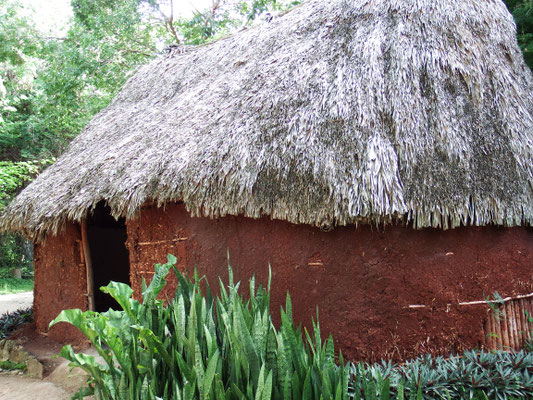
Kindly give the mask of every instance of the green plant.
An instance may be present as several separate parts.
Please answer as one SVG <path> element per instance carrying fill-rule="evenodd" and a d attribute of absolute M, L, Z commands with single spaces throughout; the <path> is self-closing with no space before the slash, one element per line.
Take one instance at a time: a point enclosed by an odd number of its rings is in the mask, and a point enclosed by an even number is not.
<path fill-rule="evenodd" d="M 499 320 L 504 316 L 504 312 L 501 310 L 501 306 L 504 304 L 504 300 L 498 292 L 494 292 L 492 296 L 492 300 L 490 296 L 489 296 L 485 298 L 485 303 L 490 307 L 491 311 L 491 312 L 495 317 L 498 321 Z"/>
<path fill-rule="evenodd" d="M 335 362 L 335 353 L 332 337 L 322 343 L 318 321 L 314 323 L 312 334 L 304 330 L 305 340 L 300 327 L 295 327 L 292 318 L 292 305 L 288 295 L 285 309 L 281 311 L 281 325 L 278 331 L 272 323 L 270 312 L 270 278 L 266 290 L 260 285 L 256 288 L 254 277 L 250 280 L 248 300 L 239 295 L 240 283 L 234 284 L 230 267 L 228 288 L 220 282 L 220 296 L 213 297 L 208 282 L 195 273 L 193 281 L 173 268 L 179 282 L 174 298 L 165 303 L 157 298 L 166 283 L 165 278 L 177 259 L 169 254 L 167 265 L 155 265 L 155 273 L 148 288 L 143 281 L 142 302 L 132 299 L 132 288 L 125 284 L 113 282 L 101 289 L 117 301 L 122 310 L 100 313 L 76 310 L 64 310 L 51 324 L 66 322 L 73 324 L 86 335 L 105 362 L 100 365 L 93 356 L 74 353 L 72 346 L 65 346 L 60 354 L 75 366 L 83 369 L 91 375 L 87 386 L 79 391 L 78 398 L 92 394 L 101 399 L 257 399 L 348 399 L 349 365 L 344 366 L 342 353 L 339 357 L 340 367 Z"/>
<path fill-rule="evenodd" d="M 25 371 L 27 366 L 23 363 L 15 363 L 11 361 L 0 361 L 0 370 L 16 370 Z"/>
<path fill-rule="evenodd" d="M 29 279 L 5 278 L 0 278 L 0 295 L 7 294 L 18 293 L 32 291 L 34 286 L 34 281 Z"/>
<path fill-rule="evenodd" d="M 495 353 L 485 353 L 467 352 L 461 357 L 456 356 L 448 358 L 424 356 L 397 366 L 387 363 L 371 365 L 361 364 L 352 364 L 350 386 L 355 399 L 494 399 L 500 400 L 509 399 L 524 399 L 533 397 L 533 353 L 520 352 L 516 353 L 499 352 Z"/>
<path fill-rule="evenodd" d="M 11 312 L 5 313 L 0 316 L 0 339 L 4 339 L 13 331 L 24 323 L 33 321 L 33 310 L 30 306 L 30 308 L 21 309 Z"/>

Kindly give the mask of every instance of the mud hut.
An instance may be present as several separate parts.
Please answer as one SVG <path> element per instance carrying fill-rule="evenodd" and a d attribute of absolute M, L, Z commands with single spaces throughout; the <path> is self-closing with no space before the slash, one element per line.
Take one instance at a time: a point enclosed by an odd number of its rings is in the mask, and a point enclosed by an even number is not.
<path fill-rule="evenodd" d="M 266 280 L 269 262 L 273 273 L 273 310 L 277 310 L 289 289 L 296 319 L 308 323 L 318 307 L 323 334 L 332 333 L 345 354 L 353 359 L 400 358 L 425 352 L 444 353 L 486 345 L 488 315 L 482 299 L 496 291 L 506 297 L 533 293 L 533 105 L 532 76 L 517 45 L 513 20 L 502 1 L 446 0 L 310 0 L 272 21 L 198 48 L 178 47 L 140 68 L 106 109 L 97 115 L 55 164 L 47 169 L 12 202 L 1 220 L 2 229 L 24 232 L 35 241 L 35 308 L 37 328 L 46 333 L 49 321 L 63 308 L 108 308 L 94 289 L 112 279 L 130 282 L 139 296 L 141 278 L 150 278 L 154 263 L 164 260 L 167 253 L 178 255 L 180 266 L 197 267 L 213 281 L 217 275 L 226 276 L 226 256 L 228 249 L 237 278 Z M 59 325 L 47 334 L 59 340 L 74 340 L 76 333 Z"/>

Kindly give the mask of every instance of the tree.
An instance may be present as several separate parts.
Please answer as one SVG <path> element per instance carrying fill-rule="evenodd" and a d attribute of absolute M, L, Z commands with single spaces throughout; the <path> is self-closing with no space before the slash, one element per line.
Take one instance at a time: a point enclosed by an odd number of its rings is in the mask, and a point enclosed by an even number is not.
<path fill-rule="evenodd" d="M 33 79 L 38 64 L 35 58 L 40 49 L 41 44 L 33 27 L 27 19 L 21 16 L 23 8 L 17 1 L 10 0 L 0 3 L 0 159 L 9 160 L 17 160 L 25 156 L 34 138 L 25 128 L 32 113 Z"/>

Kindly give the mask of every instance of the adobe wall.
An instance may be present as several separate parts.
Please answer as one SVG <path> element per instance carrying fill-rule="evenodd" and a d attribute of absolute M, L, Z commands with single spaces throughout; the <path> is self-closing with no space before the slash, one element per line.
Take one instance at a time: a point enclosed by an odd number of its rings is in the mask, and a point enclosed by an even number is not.
<path fill-rule="evenodd" d="M 43 243 L 35 245 L 34 254 L 34 272 L 35 276 L 34 299 L 34 311 L 36 328 L 40 332 L 47 333 L 50 338 L 59 342 L 69 342 L 74 344 L 85 342 L 84 337 L 76 328 L 65 323 L 61 323 L 48 330 L 49 323 L 64 309 L 79 308 L 83 310 L 87 310 L 87 301 L 86 272 L 81 250 L 81 236 L 79 224 L 68 223 L 64 230 L 56 236 L 48 236 Z"/>
<path fill-rule="evenodd" d="M 459 302 L 482 300 L 497 290 L 503 297 L 533 292 L 533 230 L 529 228 L 469 227 L 445 231 L 435 229 L 415 230 L 405 227 L 387 227 L 384 231 L 363 227 L 342 227 L 326 233 L 314 227 L 300 226 L 266 218 L 258 220 L 230 216 L 214 220 L 203 218 L 191 218 L 182 204 L 167 206 L 164 210 L 149 206 L 142 209 L 138 218 L 127 222 L 131 268 L 131 283 L 139 297 L 141 277 L 151 278 L 154 262 L 165 262 L 167 252 L 178 256 L 180 268 L 197 266 L 200 274 L 206 274 L 213 288 L 218 287 L 217 275 L 227 281 L 226 253 L 228 249 L 236 279 L 246 281 L 255 273 L 258 282 L 267 283 L 269 262 L 272 268 L 272 308 L 274 317 L 279 319 L 279 306 L 285 302 L 286 291 L 290 291 L 295 319 L 307 326 L 319 307 L 322 336 L 333 333 L 336 344 L 349 359 L 371 361 L 383 358 L 404 359 L 424 353 L 447 354 L 481 346 L 483 341 L 483 321 L 487 315 L 487 306 L 458 306 Z M 409 308 L 410 305 L 425 305 L 425 308 Z M 171 285 L 169 295 L 175 286 Z"/>

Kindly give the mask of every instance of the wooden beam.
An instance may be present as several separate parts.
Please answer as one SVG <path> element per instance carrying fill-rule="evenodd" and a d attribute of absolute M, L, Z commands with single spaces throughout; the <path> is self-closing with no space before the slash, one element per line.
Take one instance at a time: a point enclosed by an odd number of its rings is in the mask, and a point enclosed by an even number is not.
<path fill-rule="evenodd" d="M 90 311 L 95 311 L 94 296 L 94 278 L 93 273 L 92 262 L 90 252 L 90 248 L 88 240 L 87 227 L 86 219 L 84 218 L 81 224 L 81 231 L 82 245 L 85 262 L 86 272 L 87 288 L 88 306 Z"/>
<path fill-rule="evenodd" d="M 138 246 L 158 245 L 170 243 L 180 242 L 185 241 L 189 239 L 188 237 L 180 237 L 174 239 L 164 240 L 149 242 L 139 242 L 134 244 Z"/>

